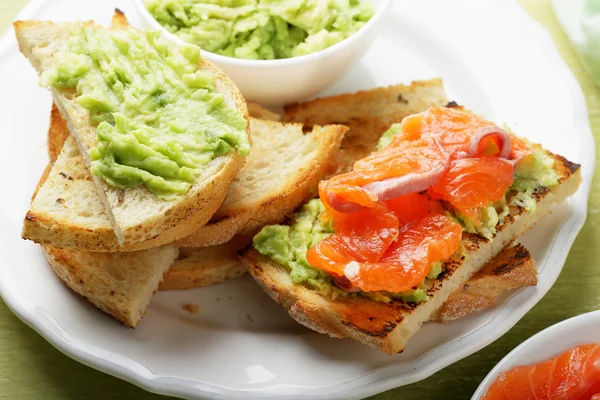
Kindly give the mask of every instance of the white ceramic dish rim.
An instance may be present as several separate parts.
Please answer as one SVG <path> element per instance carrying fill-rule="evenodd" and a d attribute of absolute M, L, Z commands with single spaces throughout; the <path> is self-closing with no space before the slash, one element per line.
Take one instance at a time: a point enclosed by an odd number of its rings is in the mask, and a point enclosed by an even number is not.
<path fill-rule="evenodd" d="M 573 317 L 550 326 L 534 335 L 522 343 L 514 349 L 501 360 L 483 380 L 473 396 L 471 400 L 477 400 L 485 394 L 495 379 L 501 372 L 506 371 L 505 364 L 512 361 L 525 347 L 529 347 L 532 343 L 543 340 L 552 335 L 559 336 L 564 336 L 564 330 L 568 327 L 584 324 L 591 320 L 600 319 L 600 310 L 586 313 Z M 520 364 L 524 365 L 528 364 L 525 359 Z M 566 349 L 558 351 L 566 351 Z"/>
<path fill-rule="evenodd" d="M 391 4 L 391 0 L 381 0 L 381 5 L 376 9 L 375 13 L 367 23 L 359 30 L 345 39 L 329 47 L 314 53 L 291 58 L 272 60 L 248 60 L 225 56 L 203 50 L 201 51 L 209 60 L 219 63 L 228 64 L 232 66 L 254 68 L 282 67 L 290 65 L 294 65 L 310 63 L 316 60 L 324 58 L 355 44 L 374 26 L 380 21 Z M 133 0 L 136 9 L 144 21 L 150 24 L 150 28 L 161 31 L 166 38 L 176 43 L 183 44 L 188 44 L 176 35 L 169 32 L 153 17 L 144 4 L 144 0 Z"/>
<path fill-rule="evenodd" d="M 154 374 L 138 362 L 89 344 L 62 329 L 56 321 L 22 295 L 13 284 L 11 276 L 3 276 L 0 280 L 0 294 L 10 309 L 23 321 L 63 353 L 84 364 L 137 385 L 154 393 L 191 398 L 248 398 L 261 399 L 288 396 L 295 398 L 360 398 L 425 379 L 446 366 L 484 348 L 500 336 L 490 336 L 473 346 L 466 346 L 444 357 L 438 357 L 430 351 L 416 363 L 417 367 L 411 375 L 400 375 L 393 373 L 397 365 L 385 366 L 343 383 L 326 387 L 309 388 L 287 385 L 280 385 L 258 390 L 237 390 L 191 380 Z M 550 67 L 555 68 L 568 87 L 574 103 L 573 124 L 581 139 L 581 151 L 579 161 L 586 166 L 587 171 L 593 171 L 595 162 L 595 145 L 589 125 L 586 103 L 578 83 L 556 49 L 550 35 L 515 2 L 510 2 L 507 6 L 514 7 L 515 23 L 528 24 L 532 35 L 536 36 Z M 553 241 L 549 255 L 562 265 L 575 238 L 585 221 L 585 213 L 576 213 L 575 218 L 569 216 L 570 224 L 563 224 L 558 231 L 563 240 L 559 243 Z M 493 329 L 502 335 L 515 325 L 528 310 L 543 297 L 545 291 L 531 296 L 528 300 L 531 306 L 520 309 L 504 319 L 502 327 Z M 591 173 L 584 177 L 577 203 L 571 202 L 571 209 L 587 210 L 587 202 L 592 178 Z M 16 19 L 29 19 L 42 7 L 46 0 L 32 0 L 23 9 Z M 14 45 L 11 28 L 0 41 L 0 56 Z M 560 268 L 551 279 L 553 283 L 559 275 Z"/>

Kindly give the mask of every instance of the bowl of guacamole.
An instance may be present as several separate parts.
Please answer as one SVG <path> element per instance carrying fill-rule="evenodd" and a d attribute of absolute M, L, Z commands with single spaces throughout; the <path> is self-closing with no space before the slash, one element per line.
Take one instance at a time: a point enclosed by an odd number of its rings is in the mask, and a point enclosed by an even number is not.
<path fill-rule="evenodd" d="M 247 99 L 268 105 L 295 102 L 311 96 L 326 88 L 345 73 L 366 51 L 374 41 L 383 16 L 392 0 L 145 0 L 135 0 L 138 11 L 147 27 L 160 31 L 167 39 L 180 43 L 192 43 L 201 47 L 204 58 L 216 63 L 238 86 Z"/>

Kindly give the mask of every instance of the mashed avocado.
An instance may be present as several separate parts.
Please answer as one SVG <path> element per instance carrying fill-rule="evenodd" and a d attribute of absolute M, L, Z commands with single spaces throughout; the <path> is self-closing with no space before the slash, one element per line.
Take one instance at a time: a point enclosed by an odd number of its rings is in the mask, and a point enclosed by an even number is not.
<path fill-rule="evenodd" d="M 253 245 L 256 250 L 276 262 L 289 269 L 292 282 L 296 284 L 303 284 L 325 295 L 329 295 L 334 299 L 339 296 L 354 296 L 358 295 L 370 298 L 376 301 L 390 302 L 393 297 L 407 302 L 422 302 L 428 299 L 426 292 L 423 288 L 416 288 L 400 293 L 378 292 L 364 292 L 350 293 L 338 287 L 329 274 L 309 265 L 306 259 L 306 253 L 310 247 L 323 240 L 334 232 L 332 228 L 319 217 L 324 210 L 323 205 L 319 199 L 313 199 L 304 205 L 294 216 L 292 225 L 274 225 L 266 226 L 253 238 Z M 427 279 L 436 279 L 442 271 L 442 263 L 438 262 L 433 263 Z"/>
<path fill-rule="evenodd" d="M 187 42 L 197 44 L 204 50 L 231 57 L 250 59 L 278 59 L 294 57 L 319 51 L 339 42 L 356 32 L 372 17 L 374 10 L 369 1 L 349 0 L 296 0 L 292 1 L 270 0 L 145 0 L 145 5 L 154 18 L 170 32 L 177 35 Z"/>
<path fill-rule="evenodd" d="M 293 283 L 307 283 L 311 286 L 319 288 L 329 275 L 309 265 L 306 259 L 306 253 L 312 245 L 324 239 L 333 232 L 321 223 L 318 218 L 324 208 L 320 200 L 314 199 L 304 205 L 294 216 L 294 222 L 293 226 L 274 225 L 266 226 L 254 237 L 253 244 L 256 250 L 289 269 Z"/>
<path fill-rule="evenodd" d="M 538 186 L 551 187 L 558 184 L 558 175 L 554 168 L 554 159 L 541 149 L 536 149 L 532 154 L 521 160 L 515 173 L 514 180 L 512 187 L 520 191 L 524 191 Z"/>
<path fill-rule="evenodd" d="M 533 195 L 536 190 L 541 187 L 552 187 L 559 183 L 558 175 L 554 167 L 554 159 L 541 149 L 537 149 L 530 155 L 526 157 L 520 162 L 515 174 L 513 184 L 511 189 L 515 192 L 509 203 L 525 208 L 529 213 L 534 213 L 537 203 Z"/>
<path fill-rule="evenodd" d="M 497 227 L 499 223 L 504 221 L 504 219 L 510 212 L 509 206 L 505 198 L 504 198 L 499 201 L 491 203 L 489 206 L 481 209 L 480 220 L 479 224 L 457 210 L 452 210 L 449 216 L 453 218 L 462 225 L 463 229 L 465 232 L 478 234 L 488 239 L 493 238 L 497 231 Z"/>
<path fill-rule="evenodd" d="M 156 194 L 162 196 L 185 193 L 206 164 L 217 156 L 237 150 L 242 156 L 249 153 L 249 144 L 246 132 L 247 123 L 242 114 L 228 105 L 223 95 L 215 92 L 215 78 L 212 74 L 199 70 L 200 49 L 194 45 L 172 46 L 160 40 L 158 32 L 141 32 L 133 29 L 110 31 L 88 27 L 74 30 L 68 42 L 55 57 L 56 65 L 41 75 L 40 84 L 47 87 L 74 90 L 76 103 L 89 110 L 91 123 L 97 126 L 97 147 L 90 149 L 91 173 L 120 188 L 143 185 Z"/>

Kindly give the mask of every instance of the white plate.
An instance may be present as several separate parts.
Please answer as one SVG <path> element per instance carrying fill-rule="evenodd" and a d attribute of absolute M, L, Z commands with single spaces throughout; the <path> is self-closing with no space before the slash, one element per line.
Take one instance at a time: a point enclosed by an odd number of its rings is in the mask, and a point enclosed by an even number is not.
<path fill-rule="evenodd" d="M 49 269 L 38 246 L 19 238 L 22 220 L 37 181 L 47 161 L 46 132 L 51 101 L 47 91 L 38 87 L 36 74 L 19 52 L 11 33 L 0 42 L 0 120 L 2 124 L 2 144 L 0 148 L 0 180 L 4 196 L 0 196 L 0 293 L 13 311 L 57 348 L 83 363 L 129 381 L 151 391 L 185 397 L 292 398 L 358 398 L 420 380 L 486 346 L 510 329 L 549 289 L 560 272 L 572 242 L 584 222 L 594 159 L 594 144 L 588 124 L 586 106 L 577 83 L 555 49 L 548 34 L 532 21 L 515 1 L 499 0 L 419 0 L 396 1 L 378 39 L 362 61 L 329 90 L 328 94 L 442 76 L 450 97 L 500 123 L 508 123 L 515 131 L 583 165 L 584 182 L 578 193 L 523 239 L 539 263 L 539 286 L 512 293 L 491 310 L 445 325 L 429 324 L 411 341 L 405 353 L 390 357 L 349 340 L 334 340 L 299 327 L 248 278 L 211 288 L 190 291 L 157 293 L 148 312 L 137 330 L 128 329 L 102 314 L 66 289 Z M 115 4 L 126 12 L 134 26 L 138 21 L 129 1 L 34 0 L 22 12 L 19 18 L 51 19 L 57 21 L 91 19 L 108 24 Z M 200 314 L 191 315 L 180 308 L 186 303 L 200 304 Z"/>
<path fill-rule="evenodd" d="M 517 366 L 530 365 L 550 359 L 566 351 L 579 345 L 600 343 L 600 311 L 596 311 L 577 316 L 561 322 L 547 328 L 528 339 L 504 357 L 488 375 L 480 385 L 471 400 L 477 400 L 485 395 L 490 386 L 501 372 L 505 372 Z"/>

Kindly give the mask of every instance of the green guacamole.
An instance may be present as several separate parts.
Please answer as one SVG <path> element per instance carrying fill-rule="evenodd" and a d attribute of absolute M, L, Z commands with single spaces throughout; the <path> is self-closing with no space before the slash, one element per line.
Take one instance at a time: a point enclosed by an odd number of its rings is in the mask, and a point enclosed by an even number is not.
<path fill-rule="evenodd" d="M 72 89 L 75 95 L 75 102 L 89 111 L 91 124 L 96 125 L 97 146 L 89 150 L 91 173 L 103 179 L 111 185 L 120 188 L 144 185 L 151 191 L 160 196 L 186 193 L 194 180 L 213 158 L 236 150 L 243 155 L 249 154 L 249 143 L 246 131 L 247 122 L 242 114 L 226 103 L 224 96 L 215 91 L 215 77 L 210 73 L 199 70 L 200 49 L 193 45 L 175 46 L 160 40 L 158 32 L 143 32 L 135 30 L 107 30 L 89 27 L 74 30 L 68 42 L 55 57 L 56 65 L 42 74 L 40 85 L 62 89 Z"/>
<path fill-rule="evenodd" d="M 156 20 L 170 32 L 177 35 L 185 41 L 199 45 L 204 50 L 230 57 L 261 60 L 281 59 L 304 55 L 322 50 L 343 40 L 359 30 L 374 15 L 374 9 L 369 0 L 292 0 L 288 1 L 276 0 L 145 0 L 146 7 Z"/>
<path fill-rule="evenodd" d="M 306 285 L 311 288 L 319 291 L 325 295 L 331 295 L 334 299 L 338 296 L 354 296 L 358 295 L 371 298 L 378 301 L 388 302 L 393 298 L 401 299 L 406 302 L 417 302 L 426 301 L 428 297 L 425 290 L 421 288 L 417 288 L 401 293 L 377 292 L 364 292 L 350 293 L 336 286 L 330 275 L 309 265 L 306 259 L 306 254 L 310 247 L 323 240 L 334 232 L 332 228 L 322 222 L 320 216 L 324 209 L 323 205 L 319 199 L 313 199 L 301 207 L 299 211 L 293 216 L 293 225 L 275 225 L 265 226 L 253 239 L 253 247 L 262 254 L 282 265 L 288 269 L 293 283 Z M 435 280 L 442 271 L 442 263 L 434 263 L 427 278 Z"/>

